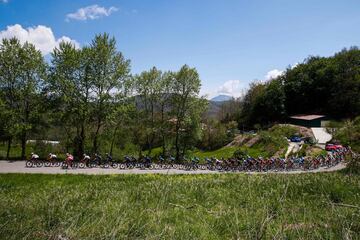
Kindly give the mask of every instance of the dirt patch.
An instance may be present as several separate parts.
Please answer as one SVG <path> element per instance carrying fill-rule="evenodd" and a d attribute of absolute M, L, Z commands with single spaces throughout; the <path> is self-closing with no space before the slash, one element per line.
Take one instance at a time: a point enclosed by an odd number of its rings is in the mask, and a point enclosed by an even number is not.
<path fill-rule="evenodd" d="M 228 144 L 227 143 L 226 147 L 239 146 L 243 145 L 244 141 L 246 140 L 246 136 L 244 135 L 239 135 L 235 136 L 234 140 Z"/>
<path fill-rule="evenodd" d="M 260 137 L 261 136 L 256 135 L 249 139 L 249 141 L 248 141 L 244 144 L 248 147 L 251 147 L 257 143 L 258 141 L 259 143 Z"/>
<path fill-rule="evenodd" d="M 260 139 L 260 136 L 256 135 L 242 134 L 235 136 L 234 140 L 227 145 L 225 146 L 228 147 L 239 147 L 244 146 L 251 147 L 257 143 Z"/>

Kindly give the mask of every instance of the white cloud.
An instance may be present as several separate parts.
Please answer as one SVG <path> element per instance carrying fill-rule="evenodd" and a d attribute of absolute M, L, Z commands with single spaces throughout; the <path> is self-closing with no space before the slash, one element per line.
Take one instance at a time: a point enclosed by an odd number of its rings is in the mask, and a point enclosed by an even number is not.
<path fill-rule="evenodd" d="M 114 7 L 113 6 L 107 9 L 103 7 L 96 5 L 93 5 L 78 9 L 76 12 L 67 14 L 66 16 L 66 20 L 68 21 L 71 19 L 84 21 L 89 19 L 92 20 L 97 19 L 104 16 L 109 16 L 114 12 L 118 11 L 118 8 Z"/>
<path fill-rule="evenodd" d="M 230 81 L 226 81 L 223 85 L 221 85 L 217 92 L 220 94 L 225 94 L 230 95 L 236 97 L 240 96 L 240 95 L 243 90 L 243 85 L 240 80 L 228 80 Z"/>
<path fill-rule="evenodd" d="M 265 75 L 265 81 L 270 81 L 268 80 L 274 79 L 280 76 L 285 72 L 277 69 L 274 69 L 270 71 Z"/>
<path fill-rule="evenodd" d="M 41 25 L 35 27 L 23 28 L 20 24 L 16 24 L 11 26 L 7 26 L 6 30 L 0 31 L 0 39 L 16 37 L 22 43 L 28 42 L 34 44 L 35 47 L 42 52 L 43 56 L 49 54 L 54 48 L 58 46 L 60 42 L 64 41 L 72 43 L 75 47 L 79 48 L 79 44 L 77 41 L 65 36 L 59 37 L 61 38 L 56 39 L 53 33 L 51 28 Z"/>
<path fill-rule="evenodd" d="M 297 62 L 289 67 L 292 69 L 296 68 L 299 64 L 298 62 Z"/>
<path fill-rule="evenodd" d="M 245 91 L 246 87 L 246 86 L 243 81 L 237 80 L 229 80 L 224 83 L 215 91 L 208 91 L 205 89 L 201 90 L 203 96 L 204 94 L 206 97 L 206 98 L 210 99 L 218 95 L 227 95 L 232 96 L 236 98 L 242 96 Z"/>

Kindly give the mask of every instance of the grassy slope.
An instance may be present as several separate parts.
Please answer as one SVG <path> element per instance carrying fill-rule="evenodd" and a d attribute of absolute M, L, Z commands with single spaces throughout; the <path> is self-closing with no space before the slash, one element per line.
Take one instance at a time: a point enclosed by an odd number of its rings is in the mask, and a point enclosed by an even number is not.
<path fill-rule="evenodd" d="M 347 236 L 355 238 L 360 235 L 360 209 L 339 206 L 332 203 L 350 204 L 360 206 L 360 176 L 348 176 L 341 173 L 323 174 L 277 175 L 258 175 L 234 174 L 212 175 L 131 175 L 87 176 L 77 175 L 71 176 L 61 175 L 0 175 L 0 235 L 4 239 L 51 239 L 59 235 L 65 236 L 69 239 L 241 239 L 269 238 L 338 239 L 342 239 Z"/>
<path fill-rule="evenodd" d="M 202 151 L 198 150 L 193 152 L 193 155 L 198 157 L 202 159 L 206 157 L 211 158 L 209 157 L 223 158 L 221 157 L 227 158 L 232 157 L 235 151 L 237 150 L 241 150 L 248 153 L 251 156 L 257 157 L 258 156 L 267 156 L 267 153 L 260 148 L 254 147 L 250 148 L 246 147 L 225 147 L 212 151 Z"/>

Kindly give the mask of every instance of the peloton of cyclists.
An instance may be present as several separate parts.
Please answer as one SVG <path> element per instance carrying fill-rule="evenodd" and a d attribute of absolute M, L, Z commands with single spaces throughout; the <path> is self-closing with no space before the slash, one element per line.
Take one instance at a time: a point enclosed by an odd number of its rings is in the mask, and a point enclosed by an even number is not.
<path fill-rule="evenodd" d="M 219 159 L 214 157 L 207 158 L 201 163 L 199 158 L 195 157 L 189 158 L 184 157 L 183 162 L 189 167 L 214 170 L 235 171 L 289 171 L 297 169 L 309 170 L 321 167 L 330 167 L 335 165 L 342 161 L 344 161 L 347 156 L 356 156 L 354 152 L 352 152 L 350 148 L 343 148 L 321 155 L 315 157 L 293 156 L 287 158 L 279 157 L 253 157 L 249 156 L 224 158 Z M 116 169 L 117 164 L 109 153 L 107 153 L 103 163 L 100 154 L 94 154 L 92 159 L 88 154 L 83 154 L 82 159 L 79 163 L 84 163 L 88 166 L 95 167 L 99 165 L 107 167 L 109 165 Z M 144 156 L 138 159 L 132 156 L 125 156 L 125 164 L 121 164 L 124 168 L 137 167 L 141 166 L 147 168 L 155 168 L 159 166 L 152 163 L 152 158 L 149 156 Z M 160 156 L 157 158 L 160 164 L 164 164 L 168 168 L 182 168 L 181 164 L 175 164 L 175 157 L 171 156 Z M 31 165 L 41 166 L 44 162 L 39 160 L 39 155 L 32 152 L 29 160 L 26 166 Z M 74 157 L 70 153 L 66 153 L 66 156 L 63 167 L 73 167 Z M 50 152 L 47 156 L 47 160 L 57 160 L 57 155 Z M 56 166 L 55 164 L 50 166 Z"/>

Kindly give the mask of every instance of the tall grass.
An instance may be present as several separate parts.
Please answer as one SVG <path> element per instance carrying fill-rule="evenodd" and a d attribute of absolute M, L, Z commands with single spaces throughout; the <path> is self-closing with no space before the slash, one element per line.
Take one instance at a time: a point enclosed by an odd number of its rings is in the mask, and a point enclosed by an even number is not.
<path fill-rule="evenodd" d="M 26 175 L 14 174 L 0 175 L 0 239 L 59 239 L 59 235 L 64 239 L 272 239 L 356 239 L 360 234 L 360 175 L 350 176 L 339 173 L 322 174 L 278 175 L 257 175 L 235 174 L 213 175 L 119 175 L 98 176 L 69 175 Z"/>

